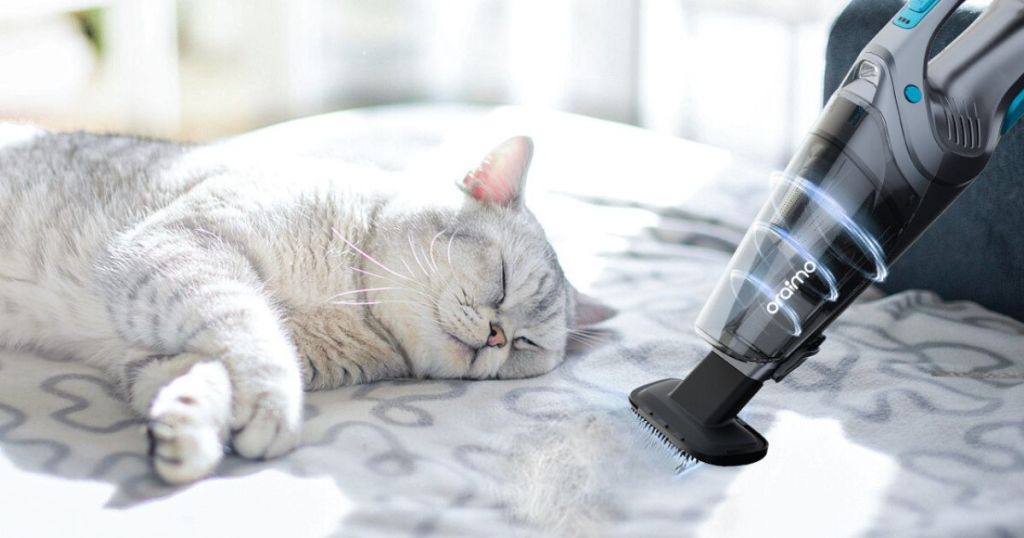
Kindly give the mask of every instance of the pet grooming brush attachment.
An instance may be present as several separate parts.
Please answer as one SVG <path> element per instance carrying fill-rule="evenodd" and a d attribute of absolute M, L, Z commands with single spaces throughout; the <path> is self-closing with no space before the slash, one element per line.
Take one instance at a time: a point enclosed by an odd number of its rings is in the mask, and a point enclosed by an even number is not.
<path fill-rule="evenodd" d="M 762 383 L 745 376 L 712 351 L 691 373 L 685 380 L 666 379 L 636 388 L 629 397 L 632 408 L 646 428 L 668 446 L 674 447 L 683 459 L 676 470 L 683 471 L 699 461 L 726 466 L 741 465 L 756 462 L 766 455 L 768 443 L 762 436 L 736 415 L 761 387 Z"/>
<path fill-rule="evenodd" d="M 681 475 L 698 466 L 701 462 L 687 453 L 678 449 L 673 444 L 634 409 L 633 415 L 638 426 L 645 431 L 648 435 L 643 438 L 646 439 L 648 448 L 656 448 L 657 451 L 665 456 L 665 460 L 674 468 L 676 473 Z"/>

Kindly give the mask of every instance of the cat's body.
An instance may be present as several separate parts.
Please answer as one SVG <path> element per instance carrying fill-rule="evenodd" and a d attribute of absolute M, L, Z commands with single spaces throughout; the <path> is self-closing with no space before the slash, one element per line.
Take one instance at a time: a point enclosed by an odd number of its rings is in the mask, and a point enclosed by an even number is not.
<path fill-rule="evenodd" d="M 397 377 L 519 377 L 547 372 L 561 360 L 578 302 L 538 224 L 522 204 L 522 185 L 531 150 L 528 139 L 513 139 L 497 149 L 465 181 L 462 205 L 427 205 L 382 187 L 384 179 L 369 171 L 341 167 L 327 175 L 233 164 L 215 148 L 181 146 L 165 142 L 85 134 L 53 134 L 17 126 L 0 126 L 0 347 L 26 346 L 45 353 L 78 358 L 107 371 L 137 411 L 149 418 L 156 471 L 172 483 L 193 480 L 212 471 L 228 445 L 243 457 L 273 457 L 297 445 L 301 423 L 302 391 Z M 591 321 L 608 314 L 594 304 Z"/>

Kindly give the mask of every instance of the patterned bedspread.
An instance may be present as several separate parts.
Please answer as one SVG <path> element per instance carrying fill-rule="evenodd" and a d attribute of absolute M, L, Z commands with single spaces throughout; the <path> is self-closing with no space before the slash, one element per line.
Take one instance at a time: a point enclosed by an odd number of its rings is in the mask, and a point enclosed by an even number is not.
<path fill-rule="evenodd" d="M 321 116 L 260 131 L 230 142 L 242 150 L 290 153 L 321 162 L 341 158 L 444 177 L 449 185 L 489 146 L 507 134 L 532 134 L 538 146 L 526 200 L 549 231 L 569 276 L 580 288 L 616 306 L 621 312 L 558 369 L 540 378 L 511 381 L 393 381 L 310 394 L 303 448 L 277 461 L 260 463 L 228 458 L 213 478 L 181 489 L 164 486 L 149 473 L 142 427 L 99 374 L 79 364 L 21 353 L 0 352 L 0 536 L 421 536 L 1007 536 L 1024 534 L 1024 325 L 969 303 L 949 303 L 923 290 L 886 297 L 870 293 L 833 324 L 822 352 L 779 384 L 768 384 L 748 407 L 746 418 L 770 439 L 769 454 L 762 462 L 743 468 L 700 467 L 677 477 L 670 459 L 635 426 L 625 395 L 642 382 L 684 375 L 708 348 L 691 331 L 694 318 L 764 195 L 766 172 L 722 151 L 614 124 L 571 116 L 540 114 L 518 109 L 402 108 Z"/>

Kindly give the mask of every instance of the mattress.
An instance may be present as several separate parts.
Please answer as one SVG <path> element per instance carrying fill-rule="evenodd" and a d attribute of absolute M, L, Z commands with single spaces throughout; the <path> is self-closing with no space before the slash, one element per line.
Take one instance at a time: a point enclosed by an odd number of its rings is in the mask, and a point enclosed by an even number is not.
<path fill-rule="evenodd" d="M 554 371 L 538 378 L 500 381 L 396 380 L 308 394 L 303 444 L 294 453 L 270 462 L 254 462 L 228 457 L 213 477 L 183 488 L 163 485 L 148 469 L 143 426 L 99 373 L 77 363 L 18 352 L 0 352 L 0 536 L 505 536 L 1010 536 L 1024 533 L 1024 324 L 965 302 L 947 302 L 925 290 L 886 296 L 872 289 L 830 328 L 821 352 L 779 384 L 769 383 L 748 406 L 745 417 L 771 442 L 767 458 L 749 467 L 723 468 L 704 465 L 676 475 L 671 458 L 636 426 L 626 398 L 632 387 L 658 379 L 685 375 L 709 348 L 692 332 L 693 321 L 766 193 L 768 170 L 724 151 L 621 125 L 576 116 L 509 108 L 413 106 L 342 112 L 286 123 L 227 141 L 241 152 L 275 153 L 326 165 L 343 159 L 406 173 L 416 180 L 451 185 L 493 144 L 512 134 L 531 134 L 537 147 L 525 200 L 547 229 L 567 274 L 577 287 L 615 306 L 620 312 Z"/>

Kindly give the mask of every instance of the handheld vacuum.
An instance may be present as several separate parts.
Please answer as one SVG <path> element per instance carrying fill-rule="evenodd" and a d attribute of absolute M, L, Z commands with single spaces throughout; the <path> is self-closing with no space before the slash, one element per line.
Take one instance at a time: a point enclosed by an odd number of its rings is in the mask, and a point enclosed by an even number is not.
<path fill-rule="evenodd" d="M 716 465 L 743 465 L 764 458 L 769 443 L 737 414 L 768 380 L 780 381 L 820 349 L 826 328 L 868 285 L 885 280 L 891 265 L 981 172 L 1000 140 L 1024 114 L 1024 0 L 994 0 L 972 25 L 930 61 L 926 59 L 934 34 L 964 0 L 911 0 L 864 48 L 785 171 L 775 175 L 770 197 L 745 235 L 695 323 L 697 332 L 712 345 L 712 350 L 684 380 L 666 379 L 636 388 L 628 399 L 641 422 L 686 457 Z"/>

